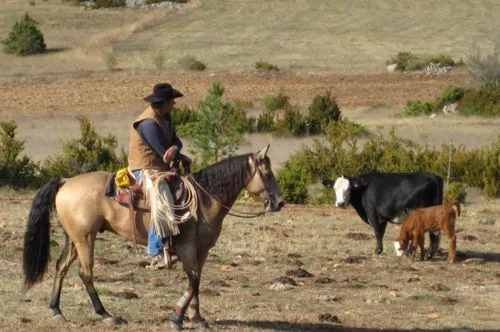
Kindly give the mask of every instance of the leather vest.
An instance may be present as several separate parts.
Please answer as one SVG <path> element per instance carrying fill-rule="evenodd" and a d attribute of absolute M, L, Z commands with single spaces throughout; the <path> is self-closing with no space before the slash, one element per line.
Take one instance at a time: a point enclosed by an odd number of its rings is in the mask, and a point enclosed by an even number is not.
<path fill-rule="evenodd" d="M 149 107 L 134 121 L 130 128 L 130 138 L 128 150 L 128 159 L 129 169 L 133 170 L 140 169 L 155 169 L 161 171 L 168 171 L 168 166 L 163 161 L 162 156 L 160 156 L 147 145 L 140 136 L 136 128 L 139 123 L 146 119 L 153 119 L 160 127 L 167 142 L 167 147 L 172 146 L 175 133 L 170 117 L 163 117 L 158 114 L 150 107 Z"/>

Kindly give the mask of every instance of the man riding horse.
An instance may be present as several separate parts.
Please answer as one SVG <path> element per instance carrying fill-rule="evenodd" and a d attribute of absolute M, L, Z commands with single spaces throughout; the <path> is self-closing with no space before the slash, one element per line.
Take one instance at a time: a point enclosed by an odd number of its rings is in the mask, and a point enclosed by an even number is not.
<path fill-rule="evenodd" d="M 171 113 L 175 104 L 175 99 L 184 95 L 167 83 L 161 83 L 154 86 L 153 93 L 143 99 L 151 104 L 146 110 L 135 119 L 130 128 L 130 137 L 128 151 L 128 168 L 137 181 L 146 178 L 150 179 L 160 172 L 168 171 L 174 158 L 178 153 L 184 162 L 191 163 L 191 159 L 179 153 L 183 145 L 176 133 L 171 117 Z M 164 241 L 171 236 L 178 234 L 178 228 L 174 227 L 166 234 L 158 235 L 154 228 L 150 226 L 148 232 L 147 254 L 153 256 L 150 267 L 162 267 L 169 261 L 168 252 L 168 243 Z M 163 185 L 162 190 L 166 197 L 172 197 L 168 185 Z"/>

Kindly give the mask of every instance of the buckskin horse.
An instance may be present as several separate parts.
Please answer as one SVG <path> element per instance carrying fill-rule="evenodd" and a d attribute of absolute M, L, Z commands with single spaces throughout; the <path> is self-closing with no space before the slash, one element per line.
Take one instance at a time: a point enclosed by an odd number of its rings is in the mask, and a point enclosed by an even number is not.
<path fill-rule="evenodd" d="M 55 208 L 66 237 L 64 248 L 57 261 L 53 287 L 49 307 L 54 317 L 63 317 L 60 307 L 60 299 L 63 280 L 71 264 L 78 257 L 80 264 L 79 275 L 89 295 L 96 313 L 107 323 L 126 323 L 123 319 L 114 317 L 103 307 L 93 283 L 94 245 L 98 232 L 109 231 L 129 240 L 134 236 L 139 244 L 147 244 L 147 230 L 149 217 L 135 222 L 135 235 L 132 230 L 133 225 L 130 221 L 128 208 L 105 196 L 104 193 L 109 173 L 97 171 L 64 179 L 56 177 L 39 189 L 34 198 L 27 222 L 24 238 L 23 264 L 25 289 L 27 290 L 36 283 L 42 281 L 50 258 L 50 212 Z M 220 234 L 223 220 L 228 213 L 243 188 L 264 200 L 265 211 L 279 211 L 284 204 L 283 196 L 271 168 L 271 163 L 267 153 L 269 145 L 258 152 L 231 157 L 192 174 L 189 178 L 196 190 L 198 201 L 197 220 L 189 220 L 179 225 L 180 234 L 173 237 L 172 244 L 188 278 L 188 288 L 178 302 L 173 313 L 169 318 L 172 325 L 178 329 L 182 328 L 183 320 L 186 312 L 192 322 L 198 323 L 200 327 L 208 327 L 208 323 L 201 315 L 199 309 L 199 289 L 201 273 L 210 248 L 214 246 Z"/>

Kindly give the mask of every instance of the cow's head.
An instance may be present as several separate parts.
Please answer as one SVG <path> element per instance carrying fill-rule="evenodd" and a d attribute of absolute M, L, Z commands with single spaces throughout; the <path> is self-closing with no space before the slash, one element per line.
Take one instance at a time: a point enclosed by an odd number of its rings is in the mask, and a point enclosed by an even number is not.
<path fill-rule="evenodd" d="M 354 189 L 360 188 L 364 186 L 364 182 L 361 178 L 353 177 L 346 177 L 342 176 L 337 178 L 335 181 L 328 179 L 322 181 L 323 185 L 330 188 L 334 188 L 336 197 L 336 201 L 335 206 L 338 207 L 345 207 L 350 204 L 351 192 Z"/>

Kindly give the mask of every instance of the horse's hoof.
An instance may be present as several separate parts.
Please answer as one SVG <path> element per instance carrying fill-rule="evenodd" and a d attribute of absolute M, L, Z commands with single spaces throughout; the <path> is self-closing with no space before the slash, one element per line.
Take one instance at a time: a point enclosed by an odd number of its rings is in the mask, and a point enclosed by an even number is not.
<path fill-rule="evenodd" d="M 384 250 L 380 248 L 376 248 L 375 250 L 375 254 L 380 255 L 383 251 Z"/>
<path fill-rule="evenodd" d="M 126 324 L 128 323 L 127 320 L 124 319 L 120 317 L 113 317 L 109 316 L 111 317 L 107 317 L 102 320 L 104 324 L 109 325 L 117 325 Z"/>
<path fill-rule="evenodd" d="M 175 314 L 172 314 L 170 318 L 169 317 L 170 325 L 177 330 L 182 330 L 183 322 L 183 317 Z"/>
<path fill-rule="evenodd" d="M 51 318 L 55 321 L 60 322 L 65 322 L 67 321 L 65 317 L 61 314 L 56 314 Z"/>
<path fill-rule="evenodd" d="M 195 323 L 197 323 L 199 328 L 204 329 L 209 329 L 210 327 L 207 320 L 202 318 L 201 320 L 200 318 L 200 320 Z"/>

